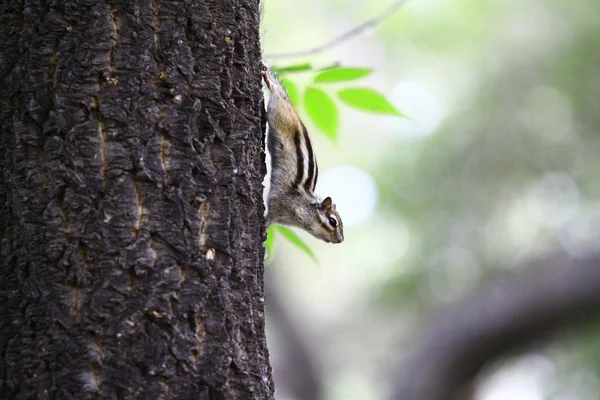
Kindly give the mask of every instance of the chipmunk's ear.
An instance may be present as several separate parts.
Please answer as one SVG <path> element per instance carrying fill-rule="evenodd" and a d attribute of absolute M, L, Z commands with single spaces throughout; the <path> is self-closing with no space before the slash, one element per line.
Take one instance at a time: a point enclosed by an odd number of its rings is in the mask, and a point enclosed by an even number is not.
<path fill-rule="evenodd" d="M 326 197 L 322 202 L 321 204 L 323 208 L 327 208 L 331 207 L 332 203 L 332 199 L 330 197 Z"/>

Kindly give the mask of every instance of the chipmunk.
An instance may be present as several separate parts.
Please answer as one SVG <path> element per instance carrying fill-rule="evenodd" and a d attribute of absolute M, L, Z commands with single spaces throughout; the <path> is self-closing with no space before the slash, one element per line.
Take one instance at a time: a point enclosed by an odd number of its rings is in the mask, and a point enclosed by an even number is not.
<path fill-rule="evenodd" d="M 341 243 L 344 239 L 342 221 L 331 198 L 327 197 L 321 201 L 314 193 L 318 175 L 317 162 L 307 130 L 293 106 L 285 90 L 268 67 L 263 64 L 261 72 L 265 83 L 271 94 L 267 109 L 268 128 L 267 145 L 271 158 L 271 185 L 267 202 L 267 227 L 275 223 L 298 227 L 308 232 L 317 238 L 329 243 Z"/>

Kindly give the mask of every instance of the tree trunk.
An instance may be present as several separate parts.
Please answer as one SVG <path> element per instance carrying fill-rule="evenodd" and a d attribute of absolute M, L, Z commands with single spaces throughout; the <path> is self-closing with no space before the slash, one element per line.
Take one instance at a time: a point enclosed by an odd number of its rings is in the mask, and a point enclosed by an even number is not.
<path fill-rule="evenodd" d="M 0 190 L 0 399 L 273 399 L 273 386 L 264 333 L 262 180 L 265 171 L 262 147 L 264 126 L 260 72 L 258 0 L 139 1 L 6 1 L 0 7 L 0 168 L 3 180 Z"/>

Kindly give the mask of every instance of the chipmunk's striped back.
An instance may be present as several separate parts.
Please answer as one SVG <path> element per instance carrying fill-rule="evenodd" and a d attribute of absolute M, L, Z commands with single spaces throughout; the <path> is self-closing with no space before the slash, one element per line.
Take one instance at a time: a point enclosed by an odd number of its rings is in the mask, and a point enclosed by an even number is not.
<path fill-rule="evenodd" d="M 301 131 L 296 133 L 294 136 L 294 145 L 295 149 L 297 166 L 296 173 L 296 178 L 293 185 L 294 187 L 299 189 L 302 187 L 309 193 L 314 193 L 318 177 L 318 167 L 315 155 L 313 150 L 311 141 L 306 128 L 302 122 L 301 124 Z"/>
<path fill-rule="evenodd" d="M 318 178 L 318 167 L 315 153 L 307 130 L 293 106 L 287 94 L 278 81 L 271 74 L 265 67 L 263 77 L 267 86 L 271 92 L 267 113 L 269 126 L 267 142 L 271 160 L 271 185 L 268 198 L 268 209 L 267 224 L 277 223 L 301 227 L 313 235 L 327 242 L 339 243 L 343 241 L 343 225 L 334 205 L 329 197 L 321 202 L 314 193 Z"/>

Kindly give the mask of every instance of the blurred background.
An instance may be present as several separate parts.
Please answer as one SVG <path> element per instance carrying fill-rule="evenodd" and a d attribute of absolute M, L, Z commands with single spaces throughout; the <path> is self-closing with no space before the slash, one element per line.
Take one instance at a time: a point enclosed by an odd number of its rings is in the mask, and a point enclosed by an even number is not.
<path fill-rule="evenodd" d="M 269 345 L 278 398 L 302 400 L 300 389 L 316 400 L 384 400 L 393 382 L 392 371 L 418 338 L 424 322 L 438 309 L 486 283 L 518 271 L 533 260 L 555 251 L 578 255 L 600 246 L 600 4 L 597 0 L 411 0 L 377 27 L 325 52 L 307 57 L 269 59 L 269 54 L 302 50 L 322 44 L 384 11 L 394 1 L 372 0 L 263 0 L 262 40 L 267 62 L 281 66 L 307 61 L 324 67 L 338 62 L 345 66 L 375 68 L 375 73 L 353 85 L 374 87 L 411 119 L 365 114 L 340 105 L 339 141 L 334 144 L 305 118 L 318 155 L 320 171 L 317 193 L 332 196 L 344 221 L 345 242 L 331 246 L 295 230 L 315 252 L 318 264 L 284 240 L 279 240 L 267 269 L 269 287 L 267 300 Z M 488 369 L 475 387 L 476 400 L 577 400 L 600 399 L 600 324 L 591 322 L 560 337 L 508 358 Z M 315 74 L 308 73 L 290 77 L 301 90 Z"/>

